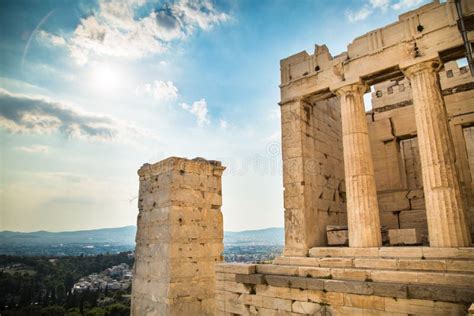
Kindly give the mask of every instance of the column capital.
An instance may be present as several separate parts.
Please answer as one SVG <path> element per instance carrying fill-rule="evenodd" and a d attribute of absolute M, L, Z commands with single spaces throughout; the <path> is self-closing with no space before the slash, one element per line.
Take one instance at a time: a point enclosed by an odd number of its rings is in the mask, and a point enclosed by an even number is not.
<path fill-rule="evenodd" d="M 362 94 L 366 93 L 368 91 L 369 87 L 365 82 L 358 78 L 354 80 L 344 81 L 330 87 L 331 91 L 335 94 L 339 96 L 341 96 L 349 94 L 356 94 L 354 93 Z"/>
<path fill-rule="evenodd" d="M 415 75 L 422 72 L 428 72 L 437 73 L 441 69 L 443 64 L 439 57 L 433 57 L 429 58 L 425 58 L 424 60 L 420 60 L 419 62 L 414 63 L 411 60 L 410 63 L 401 63 L 400 68 L 404 75 L 409 79 L 410 79 Z"/>

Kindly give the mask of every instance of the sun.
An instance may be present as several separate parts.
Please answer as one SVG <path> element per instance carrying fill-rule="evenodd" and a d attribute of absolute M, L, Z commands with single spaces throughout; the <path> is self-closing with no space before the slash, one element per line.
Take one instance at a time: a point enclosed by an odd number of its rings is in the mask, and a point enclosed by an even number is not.
<path fill-rule="evenodd" d="M 115 90 L 119 87 L 121 79 L 121 75 L 117 68 L 109 64 L 97 64 L 93 66 L 91 73 L 91 83 L 96 90 L 104 92 L 111 92 Z"/>

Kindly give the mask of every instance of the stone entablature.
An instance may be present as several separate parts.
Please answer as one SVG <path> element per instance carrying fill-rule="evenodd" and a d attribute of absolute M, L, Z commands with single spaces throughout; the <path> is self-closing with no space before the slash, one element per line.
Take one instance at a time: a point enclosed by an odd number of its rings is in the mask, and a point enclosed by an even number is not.
<path fill-rule="evenodd" d="M 314 54 L 310 55 L 306 52 L 301 52 L 280 61 L 281 75 L 281 102 L 283 103 L 302 96 L 308 96 L 315 93 L 329 93 L 332 86 L 346 80 L 356 80 L 361 78 L 371 84 L 387 80 L 391 77 L 396 77 L 401 75 L 399 64 L 404 60 L 409 60 L 423 56 L 439 56 L 449 58 L 453 56 L 463 57 L 462 53 L 455 53 L 451 50 L 456 47 L 462 50 L 463 42 L 456 24 L 457 17 L 454 1 L 443 3 L 435 1 L 422 7 L 399 16 L 399 21 L 380 29 L 375 30 L 355 39 L 348 47 L 347 51 L 333 58 L 325 45 L 321 46 L 316 45 Z M 464 14 L 469 15 L 474 13 L 474 5 L 472 1 L 464 0 L 462 3 Z M 470 39 L 474 40 L 474 34 L 470 33 Z"/>
<path fill-rule="evenodd" d="M 410 82 L 406 78 L 403 77 L 387 81 L 374 85 L 374 90 L 371 94 L 371 98 L 372 110 L 376 113 L 378 113 L 413 104 L 412 99 L 412 94 Z M 459 67 L 455 61 L 444 64 L 444 70 L 439 72 L 440 83 L 443 96 L 460 93 L 474 89 L 474 80 L 469 71 L 468 66 Z M 448 115 L 450 114 L 448 110 Z"/>
<path fill-rule="evenodd" d="M 410 82 L 405 78 L 397 78 L 399 79 L 384 82 L 374 85 L 374 90 L 371 94 L 372 111 L 377 113 L 385 111 L 390 110 L 412 104 L 412 98 Z"/>
<path fill-rule="evenodd" d="M 474 81 L 473 77 L 470 73 L 468 66 L 459 67 L 457 63 L 453 62 L 449 62 L 444 65 L 444 71 L 439 73 L 441 87 L 444 96 L 457 93 L 471 89 L 462 88 L 470 85 L 472 90 L 472 84 Z M 452 88 L 457 88 L 453 92 Z"/>

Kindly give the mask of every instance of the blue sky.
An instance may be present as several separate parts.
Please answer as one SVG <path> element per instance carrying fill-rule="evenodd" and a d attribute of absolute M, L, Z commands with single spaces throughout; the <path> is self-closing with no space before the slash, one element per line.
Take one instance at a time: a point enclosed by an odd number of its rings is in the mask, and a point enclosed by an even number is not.
<path fill-rule="evenodd" d="M 224 225 L 226 230 L 241 230 L 283 225 L 283 194 L 281 170 L 279 106 L 279 60 L 303 50 L 313 53 L 314 44 L 326 44 L 333 55 L 341 53 L 352 39 L 366 32 L 397 20 L 399 14 L 426 1 L 418 0 L 336 0 L 332 1 L 278 0 L 213 1 L 209 0 L 131 1 L 4 1 L 0 6 L 0 230 L 34 231 L 39 230 L 59 231 L 130 225 L 136 223 L 138 180 L 136 171 L 144 163 L 153 163 L 169 156 L 198 157 L 222 160 L 227 169 L 223 178 Z"/>

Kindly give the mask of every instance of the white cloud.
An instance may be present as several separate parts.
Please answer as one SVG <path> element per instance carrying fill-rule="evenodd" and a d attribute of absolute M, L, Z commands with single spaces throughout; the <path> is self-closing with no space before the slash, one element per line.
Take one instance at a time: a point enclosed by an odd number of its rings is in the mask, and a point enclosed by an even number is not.
<path fill-rule="evenodd" d="M 144 95 L 153 97 L 156 101 L 162 102 L 171 100 L 175 100 L 178 96 L 178 90 L 174 83 L 170 81 L 160 81 L 156 80 L 151 83 L 145 84 L 136 88 L 135 93 L 140 96 Z"/>
<path fill-rule="evenodd" d="M 208 115 L 208 111 L 207 104 L 205 100 L 206 99 L 201 99 L 201 100 L 193 102 L 192 106 L 182 102 L 181 106 L 183 109 L 189 112 L 194 115 L 199 126 L 210 123 L 210 120 Z"/>
<path fill-rule="evenodd" d="M 411 8 L 420 4 L 426 0 L 400 0 L 392 5 L 391 7 L 395 10 L 399 10 Z"/>
<path fill-rule="evenodd" d="M 352 23 L 365 20 L 366 19 L 373 14 L 378 10 L 383 12 L 390 8 L 394 10 L 408 9 L 416 6 L 428 0 L 399 0 L 393 4 L 391 0 L 367 0 L 360 8 L 356 9 L 347 9 L 345 12 L 347 19 Z"/>
<path fill-rule="evenodd" d="M 28 146 L 24 146 L 16 147 L 15 150 L 20 151 L 27 153 L 48 153 L 49 151 L 49 147 L 42 145 L 32 145 Z"/>
<path fill-rule="evenodd" d="M 34 96 L 22 94 L 15 94 L 0 88 L 0 127 L 11 133 L 44 134 L 60 133 L 69 137 L 83 139 L 98 141 L 123 141 L 127 142 L 134 137 L 148 136 L 152 138 L 156 137 L 152 133 L 127 122 L 124 122 L 110 116 L 96 113 L 89 113 L 84 111 L 78 107 L 61 101 L 53 100 L 43 96 Z"/>
<path fill-rule="evenodd" d="M 388 8 L 390 4 L 390 0 L 370 0 L 370 3 L 373 8 L 379 8 L 383 10 L 387 9 Z"/>
<path fill-rule="evenodd" d="M 175 14 L 186 26 L 189 30 L 193 30 L 197 27 L 206 30 L 210 29 L 212 26 L 221 22 L 225 22 L 229 20 L 229 16 L 224 13 L 216 11 L 211 1 L 207 0 L 199 1 L 201 0 L 181 0 L 176 2 L 173 6 L 173 10 Z"/>
<path fill-rule="evenodd" d="M 350 10 L 346 10 L 345 14 L 349 21 L 349 22 L 353 23 L 358 21 L 362 21 L 364 20 L 371 15 L 373 11 L 369 6 L 365 5 L 363 7 L 355 11 Z"/>
<path fill-rule="evenodd" d="M 66 45 L 66 42 L 64 38 L 60 36 L 55 35 L 47 32 L 43 30 L 41 30 L 37 33 L 41 40 L 42 39 L 46 41 L 55 46 L 62 46 Z"/>
<path fill-rule="evenodd" d="M 223 129 L 227 129 L 228 126 L 228 122 L 226 120 L 222 119 L 220 121 L 220 127 Z"/>
<path fill-rule="evenodd" d="M 71 55 L 78 64 L 84 64 L 93 56 L 104 56 L 123 57 L 135 59 L 165 51 L 172 42 L 183 39 L 197 30 L 209 30 L 214 25 L 228 21 L 229 16 L 215 8 L 210 0 L 176 0 L 170 4 L 165 4 L 160 8 L 149 10 L 145 0 L 124 1 L 120 0 L 102 0 L 99 4 L 99 9 L 91 15 L 80 20 L 71 38 L 67 39 L 42 31 L 42 37 L 59 43 L 61 38 L 67 44 Z M 142 13 L 146 11 L 146 15 L 140 18 L 136 17 L 136 12 Z"/>

